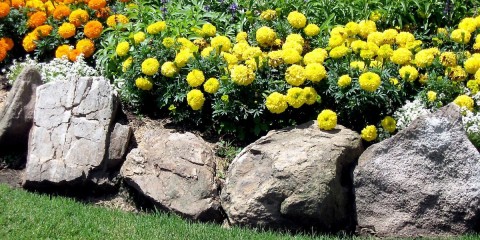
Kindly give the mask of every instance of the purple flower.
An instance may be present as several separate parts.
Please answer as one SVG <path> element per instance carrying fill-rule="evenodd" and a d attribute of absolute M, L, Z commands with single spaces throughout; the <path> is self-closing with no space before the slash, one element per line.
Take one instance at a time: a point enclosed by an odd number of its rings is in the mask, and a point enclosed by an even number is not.
<path fill-rule="evenodd" d="M 229 10 L 233 13 L 238 10 L 238 5 L 236 3 L 232 3 L 229 7 Z"/>

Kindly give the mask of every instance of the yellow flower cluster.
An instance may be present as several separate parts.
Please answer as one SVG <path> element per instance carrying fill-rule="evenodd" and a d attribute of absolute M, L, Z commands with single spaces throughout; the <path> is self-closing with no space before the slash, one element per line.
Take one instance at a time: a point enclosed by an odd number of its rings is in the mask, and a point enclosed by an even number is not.
<path fill-rule="evenodd" d="M 466 95 L 461 95 L 457 97 L 453 102 L 458 105 L 458 106 L 463 107 L 471 111 L 472 111 L 474 106 L 474 102 L 472 98 Z"/>
<path fill-rule="evenodd" d="M 335 112 L 331 110 L 327 109 L 321 111 L 317 118 L 317 123 L 320 129 L 325 130 L 331 130 L 335 128 L 337 124 L 337 116 Z"/>
<path fill-rule="evenodd" d="M 141 65 L 141 70 L 143 74 L 150 76 L 154 75 L 157 73 L 160 66 L 160 65 L 157 59 L 153 58 L 148 58 L 144 60 Z"/>
<path fill-rule="evenodd" d="M 165 21 L 159 21 L 149 25 L 146 30 L 147 30 L 147 33 L 152 34 L 152 35 L 160 33 L 160 32 L 165 30 L 167 26 Z"/>
<path fill-rule="evenodd" d="M 373 125 L 369 125 L 362 129 L 361 134 L 362 139 L 369 142 L 375 140 L 377 137 L 377 130 L 375 126 Z"/>
<path fill-rule="evenodd" d="M 276 38 L 276 34 L 274 30 L 269 27 L 264 26 L 264 27 L 259 28 L 256 32 L 256 39 L 259 44 L 263 46 L 272 46 Z"/>
<path fill-rule="evenodd" d="M 186 78 L 186 79 L 188 83 L 191 87 L 196 87 L 201 85 L 205 81 L 205 77 L 203 72 L 202 71 L 197 69 L 194 69 L 190 72 L 189 72 Z"/>
<path fill-rule="evenodd" d="M 274 92 L 267 96 L 265 104 L 268 110 L 273 113 L 278 114 L 283 113 L 287 108 L 288 107 L 287 100 L 286 96 L 282 94 L 277 92 Z"/>
<path fill-rule="evenodd" d="M 146 78 L 140 77 L 141 78 L 137 78 L 135 82 L 136 85 L 139 89 L 147 91 L 152 89 L 153 85 L 151 81 Z"/>
<path fill-rule="evenodd" d="M 371 72 L 367 72 L 362 74 L 361 74 L 359 78 L 359 84 L 362 89 L 368 92 L 372 92 L 376 91 L 381 84 L 381 79 L 379 75 L 375 73 Z"/>
<path fill-rule="evenodd" d="M 187 101 L 188 105 L 193 109 L 191 110 L 200 110 L 203 106 L 205 99 L 204 95 L 201 91 L 197 89 L 193 89 L 187 93 Z"/>

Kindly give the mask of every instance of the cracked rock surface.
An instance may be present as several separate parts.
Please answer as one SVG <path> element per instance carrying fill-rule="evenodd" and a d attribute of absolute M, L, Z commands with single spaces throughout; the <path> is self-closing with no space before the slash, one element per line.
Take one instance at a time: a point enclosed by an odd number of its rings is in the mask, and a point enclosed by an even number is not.
<path fill-rule="evenodd" d="M 370 147 L 363 153 L 355 170 L 354 175 L 357 214 L 359 227 L 380 236 L 411 237 L 423 236 L 428 237 L 463 234 L 478 229 L 478 220 L 480 212 L 480 155 L 468 138 L 462 127 L 462 120 L 459 107 L 452 103 L 434 113 L 420 117 L 394 136 Z"/>
<path fill-rule="evenodd" d="M 108 82 L 102 78 L 95 78 L 84 77 L 69 79 L 65 81 L 52 82 L 41 86 L 37 90 L 33 127 L 30 134 L 27 161 L 24 177 L 24 185 L 45 183 L 56 184 L 67 184 L 82 183 L 91 179 L 95 172 L 100 172 L 104 170 L 104 163 L 108 157 L 109 135 L 118 104 L 117 96 Z"/>
<path fill-rule="evenodd" d="M 217 221 L 221 220 L 220 208 L 218 199 L 217 186 L 215 179 L 215 169 L 214 154 L 211 148 L 200 138 L 191 133 L 183 133 L 173 132 L 168 129 L 149 129 L 143 135 L 137 148 L 131 151 L 121 169 L 121 173 L 127 184 L 131 186 L 161 209 L 174 212 L 189 219 L 205 221 Z"/>
<path fill-rule="evenodd" d="M 233 161 L 228 170 L 225 186 L 221 195 L 222 204 L 231 224 L 273 228 L 286 228 L 292 230 L 299 228 L 313 230 L 336 231 L 342 229 L 353 228 L 353 205 L 351 175 L 351 168 L 364 149 L 359 135 L 353 131 L 340 126 L 331 131 L 323 131 L 319 129 L 315 120 L 296 127 L 273 131 L 245 148 Z"/>

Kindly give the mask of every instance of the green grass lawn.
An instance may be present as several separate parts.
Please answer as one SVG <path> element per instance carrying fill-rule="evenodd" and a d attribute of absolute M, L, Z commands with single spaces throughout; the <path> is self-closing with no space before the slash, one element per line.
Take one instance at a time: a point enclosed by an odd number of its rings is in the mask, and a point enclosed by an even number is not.
<path fill-rule="evenodd" d="M 178 217 L 160 213 L 154 214 L 137 214 L 108 209 L 76 202 L 71 199 L 60 197 L 51 197 L 47 195 L 39 195 L 16 189 L 0 184 L 0 239 L 190 239 L 296 239 L 339 239 L 334 237 L 315 236 L 315 237 L 283 234 L 274 232 L 260 232 L 252 230 L 238 228 L 226 229 L 214 224 L 193 223 L 183 220 Z"/>

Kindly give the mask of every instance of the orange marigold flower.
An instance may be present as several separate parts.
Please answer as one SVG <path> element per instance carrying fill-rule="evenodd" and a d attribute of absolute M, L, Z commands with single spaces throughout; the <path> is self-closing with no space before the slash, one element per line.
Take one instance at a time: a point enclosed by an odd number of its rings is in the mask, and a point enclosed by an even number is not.
<path fill-rule="evenodd" d="M 26 6 L 25 5 L 25 1 L 23 0 L 11 0 L 11 7 L 18 9 L 18 8 Z"/>
<path fill-rule="evenodd" d="M 12 39 L 7 37 L 2 37 L 4 38 L 0 38 L 0 45 L 4 45 L 4 48 L 8 51 L 9 51 L 14 47 L 14 43 Z"/>
<path fill-rule="evenodd" d="M 96 11 L 96 17 L 99 18 L 105 19 L 106 18 L 109 16 L 110 16 L 110 8 L 108 7 L 104 7 L 106 8 L 102 8 Z"/>
<path fill-rule="evenodd" d="M 58 58 L 63 58 L 65 56 L 67 59 L 72 48 L 71 46 L 67 45 L 62 45 L 60 46 L 59 46 L 55 52 L 55 57 Z"/>
<path fill-rule="evenodd" d="M 77 49 L 82 53 L 84 54 L 85 58 L 92 56 L 95 50 L 95 46 L 93 41 L 89 39 L 83 39 L 79 41 L 78 41 L 76 45 L 76 49 Z"/>
<path fill-rule="evenodd" d="M 0 2 L 0 18 L 4 18 L 5 17 L 9 14 L 10 10 L 10 8 L 9 4 L 8 4 L 4 2 Z"/>
<path fill-rule="evenodd" d="M 68 54 L 68 59 L 73 62 L 77 60 L 78 56 L 82 53 L 77 49 L 72 49 Z"/>
<path fill-rule="evenodd" d="M 88 2 L 88 7 L 95 10 L 100 10 L 100 9 L 105 7 L 106 5 L 106 0 L 91 0 L 89 1 Z"/>
<path fill-rule="evenodd" d="M 34 42 L 38 40 L 38 38 L 35 34 L 31 33 L 28 33 L 23 40 L 22 45 L 26 52 L 32 52 L 36 47 L 36 42 Z"/>
<path fill-rule="evenodd" d="M 88 12 L 82 9 L 75 9 L 69 16 L 69 22 L 73 24 L 77 27 L 81 26 L 82 24 L 87 22 L 89 19 L 89 17 Z"/>
<path fill-rule="evenodd" d="M 37 12 L 33 14 L 32 14 L 28 20 L 27 24 L 29 28 L 35 28 L 42 25 L 46 22 L 47 18 L 47 14 L 44 12 L 43 12 L 39 11 L 41 12 Z"/>
<path fill-rule="evenodd" d="M 1 62 L 6 58 L 7 54 L 7 50 L 5 48 L 1 47 L 0 48 L 0 62 Z"/>
<path fill-rule="evenodd" d="M 107 24 L 109 27 L 113 27 L 117 25 L 117 23 L 120 23 L 125 24 L 129 22 L 129 19 L 125 16 L 121 14 L 116 14 L 109 16 L 107 20 Z"/>
<path fill-rule="evenodd" d="M 66 39 L 74 36 L 76 32 L 76 30 L 75 25 L 74 25 L 70 23 L 64 22 L 58 29 L 58 33 L 62 38 Z"/>
<path fill-rule="evenodd" d="M 90 21 L 85 25 L 84 30 L 85 36 L 92 39 L 98 38 L 101 34 L 103 30 L 103 26 L 99 21 L 93 20 L 94 21 Z"/>
<path fill-rule="evenodd" d="M 53 29 L 53 27 L 49 25 L 43 25 L 41 26 L 40 26 L 36 28 L 35 28 L 34 32 L 36 32 L 37 36 L 42 37 L 49 36 Z"/>
<path fill-rule="evenodd" d="M 71 14 L 71 11 L 69 7 L 65 5 L 61 4 L 63 5 L 58 5 L 53 12 L 53 17 L 58 20 L 60 20 L 67 17 Z"/>

